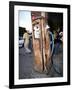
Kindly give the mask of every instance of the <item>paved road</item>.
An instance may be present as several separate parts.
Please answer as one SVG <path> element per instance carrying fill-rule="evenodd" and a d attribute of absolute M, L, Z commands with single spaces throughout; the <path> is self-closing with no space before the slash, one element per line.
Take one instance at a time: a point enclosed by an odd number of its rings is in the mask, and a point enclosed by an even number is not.
<path fill-rule="evenodd" d="M 59 47 L 61 48 L 58 48 L 53 56 L 53 60 L 52 58 L 53 64 L 49 73 L 48 74 L 44 73 L 40 73 L 35 71 L 33 67 L 34 57 L 33 58 L 33 53 L 29 54 L 26 54 L 25 51 L 24 46 L 23 48 L 19 48 L 19 79 L 25 79 L 29 78 L 27 79 L 32 78 L 42 78 L 55 77 L 62 77 L 63 75 L 63 57 L 62 50 L 62 46 Z M 57 48 L 56 46 L 55 48 Z"/>

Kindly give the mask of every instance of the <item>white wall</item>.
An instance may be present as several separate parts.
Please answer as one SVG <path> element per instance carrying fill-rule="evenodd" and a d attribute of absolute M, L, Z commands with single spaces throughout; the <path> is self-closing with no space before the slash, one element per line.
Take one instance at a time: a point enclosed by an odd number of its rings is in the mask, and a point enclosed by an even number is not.
<path fill-rule="evenodd" d="M 8 86 L 9 74 L 9 0 L 0 0 L 0 90 L 8 90 Z M 72 14 L 72 0 L 23 0 L 20 1 L 27 1 L 33 2 L 32 1 L 34 2 L 39 1 L 37 2 L 48 3 L 63 4 L 70 4 L 71 6 L 71 16 Z M 65 90 L 63 89 L 68 90 L 72 90 L 72 85 L 68 86 L 64 86 L 50 87 L 35 88 L 28 88 L 24 90 L 41 90 L 39 89 L 45 90 L 43 89 L 48 90 Z M 15 0 L 19 2 L 20 0 Z M 72 19 L 71 17 L 71 21 L 72 23 Z M 70 33 L 72 34 L 72 32 Z M 71 36 L 72 39 L 72 35 Z M 70 63 L 72 64 L 72 62 Z M 71 66 L 72 69 L 72 65 Z M 71 28 L 72 30 L 72 27 Z M 72 76 L 72 73 L 71 74 Z"/>

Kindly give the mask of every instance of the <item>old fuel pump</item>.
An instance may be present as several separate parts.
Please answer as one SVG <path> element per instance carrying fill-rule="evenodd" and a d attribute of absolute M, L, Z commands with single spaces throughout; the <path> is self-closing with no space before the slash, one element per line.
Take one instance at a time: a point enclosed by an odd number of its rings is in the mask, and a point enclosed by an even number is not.
<path fill-rule="evenodd" d="M 52 64 L 51 60 L 51 56 L 52 56 L 51 52 L 50 43 L 50 39 L 48 29 L 46 27 L 46 21 L 44 20 L 46 20 L 44 16 L 40 16 L 38 17 L 33 20 L 32 21 L 32 30 L 33 30 L 32 34 L 33 40 L 33 44 L 34 58 L 34 69 L 37 71 L 42 72 L 46 71 L 44 72 L 48 72 L 51 67 L 51 62 Z"/>

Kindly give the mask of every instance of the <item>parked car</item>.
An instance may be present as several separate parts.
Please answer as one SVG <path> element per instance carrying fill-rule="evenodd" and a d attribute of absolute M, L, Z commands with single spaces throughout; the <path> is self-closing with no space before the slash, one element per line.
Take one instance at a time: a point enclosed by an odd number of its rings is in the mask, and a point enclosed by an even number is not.
<path fill-rule="evenodd" d="M 19 48 L 23 47 L 24 46 L 24 42 L 23 37 L 19 37 Z"/>

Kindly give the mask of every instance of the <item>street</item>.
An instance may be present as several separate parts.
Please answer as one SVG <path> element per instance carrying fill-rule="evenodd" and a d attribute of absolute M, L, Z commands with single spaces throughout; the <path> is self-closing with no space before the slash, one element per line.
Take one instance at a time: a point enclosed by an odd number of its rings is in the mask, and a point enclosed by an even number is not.
<path fill-rule="evenodd" d="M 20 48 L 19 49 L 19 79 L 24 79 L 37 78 L 42 78 L 55 77 L 62 77 L 63 75 L 63 53 L 62 46 L 61 44 L 59 48 L 56 47 L 55 46 L 55 50 L 57 48 L 57 49 L 54 54 L 52 58 L 52 66 L 49 72 L 50 73 L 41 73 L 34 70 L 34 66 L 33 62 L 34 64 L 34 59 L 33 52 L 32 52 L 29 54 L 25 53 L 25 48 L 24 47 Z"/>

